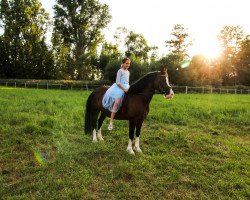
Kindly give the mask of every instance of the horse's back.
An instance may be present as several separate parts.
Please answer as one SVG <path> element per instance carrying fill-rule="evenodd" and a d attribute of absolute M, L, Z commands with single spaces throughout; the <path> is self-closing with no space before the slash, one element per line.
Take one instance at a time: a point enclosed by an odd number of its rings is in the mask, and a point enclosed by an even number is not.
<path fill-rule="evenodd" d="M 94 90 L 91 94 L 92 102 L 95 103 L 99 110 L 101 109 L 102 105 L 102 99 L 105 93 L 108 89 L 110 87 L 104 86 L 100 86 L 100 87 Z"/>

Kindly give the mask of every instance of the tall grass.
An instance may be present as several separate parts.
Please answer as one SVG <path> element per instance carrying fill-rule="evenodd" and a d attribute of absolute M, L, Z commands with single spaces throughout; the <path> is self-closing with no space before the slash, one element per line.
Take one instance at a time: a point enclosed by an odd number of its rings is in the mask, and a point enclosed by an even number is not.
<path fill-rule="evenodd" d="M 249 140 L 250 126 L 250 97 L 246 95 L 194 95 L 177 94 L 173 100 L 167 101 L 160 95 L 155 95 L 150 105 L 150 112 L 142 127 L 141 146 L 144 154 L 128 155 L 125 150 L 128 138 L 128 121 L 115 121 L 115 130 L 110 133 L 107 129 L 108 120 L 105 120 L 103 127 L 104 142 L 93 144 L 90 135 L 83 134 L 83 126 L 85 103 L 90 92 L 0 88 L 0 164 L 1 174 L 0 179 L 1 187 L 0 194 L 3 199 L 250 199 L 250 180 L 249 176 L 250 162 Z"/>

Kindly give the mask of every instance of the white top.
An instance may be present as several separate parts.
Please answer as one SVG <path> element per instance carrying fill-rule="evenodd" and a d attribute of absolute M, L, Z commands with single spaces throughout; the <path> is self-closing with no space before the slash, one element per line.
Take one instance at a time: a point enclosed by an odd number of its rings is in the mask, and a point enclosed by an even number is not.
<path fill-rule="evenodd" d="M 127 70 L 123 70 L 125 69 L 120 68 L 117 73 L 116 80 L 116 84 L 120 84 L 125 85 L 123 84 L 129 85 L 129 80 L 130 72 Z"/>

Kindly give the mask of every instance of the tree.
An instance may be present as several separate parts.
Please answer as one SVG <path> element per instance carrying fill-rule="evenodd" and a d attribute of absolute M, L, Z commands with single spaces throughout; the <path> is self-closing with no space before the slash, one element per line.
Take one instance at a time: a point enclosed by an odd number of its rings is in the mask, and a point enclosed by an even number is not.
<path fill-rule="evenodd" d="M 171 33 L 172 38 L 171 39 L 166 41 L 166 46 L 168 46 L 171 53 L 178 56 L 179 62 L 180 62 L 189 57 L 187 53 L 188 48 L 192 45 L 192 43 L 189 39 L 188 41 L 189 35 L 186 31 L 188 31 L 180 24 L 176 24 L 173 29 Z"/>
<path fill-rule="evenodd" d="M 111 18 L 107 4 L 100 4 L 98 0 L 57 0 L 54 8 L 55 10 L 53 37 L 53 44 L 56 50 L 61 52 L 63 51 L 58 49 L 67 49 L 67 53 L 61 54 L 63 56 L 63 63 L 60 63 L 60 59 L 56 61 L 57 65 L 59 63 L 60 67 L 65 68 L 67 67 L 64 65 L 68 63 L 64 60 L 72 61 L 71 68 L 71 78 L 84 79 L 90 78 L 88 74 L 90 74 L 93 66 L 91 66 L 91 59 L 92 55 L 96 52 L 97 45 L 102 41 L 103 37 L 101 30 L 106 27 L 109 22 Z"/>
<path fill-rule="evenodd" d="M 249 86 L 250 84 L 250 35 L 247 35 L 244 39 L 241 44 L 241 46 L 236 58 L 237 58 L 236 60 L 235 67 L 237 75 L 238 75 L 240 84 L 247 85 Z"/>
<path fill-rule="evenodd" d="M 241 26 L 224 26 L 219 35 L 218 38 L 221 43 L 222 52 L 221 67 L 221 75 L 223 79 L 223 83 L 224 85 L 231 84 L 236 84 L 237 77 L 236 62 L 236 58 L 238 54 L 240 51 L 241 45 L 244 38 L 244 32 Z"/>
<path fill-rule="evenodd" d="M 175 24 L 173 28 L 171 34 L 172 38 L 171 39 L 166 41 L 166 46 L 169 47 L 169 51 L 170 51 L 169 55 L 167 57 L 171 64 L 168 68 L 168 73 L 171 74 L 171 79 L 174 81 L 172 82 L 179 85 L 185 82 L 184 80 L 183 82 L 183 72 L 187 70 L 185 69 L 184 69 L 180 66 L 182 61 L 187 60 L 189 56 L 187 52 L 190 45 L 191 47 L 192 43 L 189 39 L 189 34 L 188 34 L 186 29 L 180 24 Z"/>
<path fill-rule="evenodd" d="M 159 48 L 155 46 L 148 46 L 147 41 L 143 35 L 130 31 L 124 27 L 118 27 L 115 32 L 114 37 L 116 44 L 122 53 L 122 49 L 125 55 L 125 56 L 129 57 L 133 60 L 137 60 L 139 62 L 143 63 L 147 63 L 150 61 L 154 62 L 153 61 L 157 59 L 156 50 Z"/>
<path fill-rule="evenodd" d="M 4 42 L 4 38 L 1 34 L 0 39 L 0 78 L 7 78 L 12 76 L 13 72 L 11 68 L 9 67 L 8 66 L 8 65 L 10 62 L 8 54 L 9 51 L 5 41 Z"/>
<path fill-rule="evenodd" d="M 218 71 L 219 67 L 217 64 L 217 58 L 215 59 L 210 59 L 205 56 L 201 54 L 202 55 L 194 55 L 192 59 L 190 65 L 185 71 L 184 75 L 186 80 L 186 84 L 188 85 L 195 86 L 200 86 L 211 85 L 220 86 L 222 81 L 221 82 L 220 74 Z"/>
<path fill-rule="evenodd" d="M 49 21 L 49 16 L 41 6 L 41 3 L 36 0 L 1 0 L 1 22 L 4 32 L 2 38 L 3 46 L 6 52 L 7 57 L 5 65 L 6 78 L 49 78 L 51 77 L 49 72 L 54 70 L 52 57 L 47 55 L 51 55 L 47 46 L 45 43 L 45 35 Z"/>
<path fill-rule="evenodd" d="M 169 54 L 165 56 L 154 62 L 150 63 L 149 67 L 149 71 L 159 71 L 164 67 L 166 67 L 168 71 L 168 74 L 170 78 L 171 84 L 181 85 L 178 79 L 179 75 L 178 67 L 177 69 L 176 66 L 178 66 L 178 60 L 176 55 L 172 54 Z"/>
<path fill-rule="evenodd" d="M 133 32 L 134 31 L 130 31 L 128 35 L 126 36 L 125 40 L 125 44 L 127 48 L 127 50 L 125 53 L 125 54 L 127 57 L 131 57 L 133 55 L 137 61 L 138 60 L 140 62 L 148 62 L 148 54 L 150 50 L 154 49 L 156 48 L 150 47 L 149 47 L 146 40 L 142 34 L 138 34 Z"/>
<path fill-rule="evenodd" d="M 120 51 L 119 53 L 118 47 L 117 45 L 105 42 L 104 42 L 101 48 L 101 52 L 99 56 L 97 57 L 93 57 L 92 62 L 93 65 L 97 67 L 97 68 L 100 72 L 103 75 L 105 67 L 107 66 L 109 62 L 115 61 L 120 59 L 122 57 Z"/>

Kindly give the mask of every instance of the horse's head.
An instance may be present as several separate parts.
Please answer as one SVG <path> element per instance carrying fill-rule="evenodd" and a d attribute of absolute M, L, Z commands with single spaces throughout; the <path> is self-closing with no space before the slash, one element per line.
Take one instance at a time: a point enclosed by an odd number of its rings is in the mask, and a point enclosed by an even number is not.
<path fill-rule="evenodd" d="M 161 72 L 158 73 L 156 78 L 155 81 L 154 86 L 155 84 L 155 89 L 162 93 L 162 95 L 163 93 L 166 99 L 170 99 L 173 98 L 174 94 L 174 93 L 171 86 L 169 85 L 169 81 L 167 71 L 164 67 L 161 71 Z"/>

